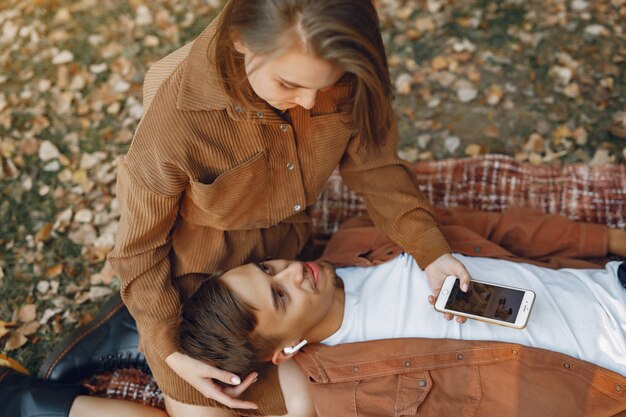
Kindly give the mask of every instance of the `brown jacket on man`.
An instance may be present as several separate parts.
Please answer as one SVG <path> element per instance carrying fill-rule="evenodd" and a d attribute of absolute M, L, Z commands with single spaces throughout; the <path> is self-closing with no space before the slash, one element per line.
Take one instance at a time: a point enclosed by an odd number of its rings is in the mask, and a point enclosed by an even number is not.
<path fill-rule="evenodd" d="M 317 345 L 306 347 L 295 359 L 311 382 L 311 389 L 319 416 L 371 416 L 478 417 L 607 416 L 626 416 L 626 378 L 609 370 L 569 356 L 540 349 L 499 342 L 417 338 L 413 339 L 394 339 L 330 346 Z M 438 212 L 441 229 L 455 252 L 518 261 L 530 261 L 523 256 L 533 256 L 532 263 L 553 266 L 590 266 L 595 265 L 568 257 L 606 257 L 608 238 L 606 227 L 572 222 L 560 216 L 552 216 L 525 209 L 511 209 L 504 213 L 487 213 L 464 209 L 452 209 Z M 330 241 L 324 258 L 338 266 L 379 264 L 396 256 L 401 250 L 378 232 L 366 217 L 349 220 Z"/>

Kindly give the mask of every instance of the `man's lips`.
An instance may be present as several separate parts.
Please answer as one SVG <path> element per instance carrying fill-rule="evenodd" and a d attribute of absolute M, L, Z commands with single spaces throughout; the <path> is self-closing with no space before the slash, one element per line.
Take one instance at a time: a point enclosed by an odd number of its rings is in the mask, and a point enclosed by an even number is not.
<path fill-rule="evenodd" d="M 318 265 L 313 262 L 306 262 L 304 264 L 308 271 L 312 279 L 312 283 L 315 289 L 317 289 L 317 287 L 319 280 L 319 275 L 320 273 Z"/>

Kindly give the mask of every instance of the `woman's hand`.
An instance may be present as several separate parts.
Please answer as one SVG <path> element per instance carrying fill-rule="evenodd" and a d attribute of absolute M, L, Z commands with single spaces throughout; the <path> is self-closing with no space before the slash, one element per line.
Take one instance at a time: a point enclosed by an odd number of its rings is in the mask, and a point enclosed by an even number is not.
<path fill-rule="evenodd" d="M 255 403 L 236 399 L 240 395 L 253 383 L 257 380 L 258 374 L 253 372 L 246 377 L 242 382 L 238 376 L 229 372 L 221 370 L 197 360 L 179 352 L 174 352 L 166 358 L 166 363 L 182 378 L 204 395 L 205 397 L 213 399 L 231 408 L 246 409 L 259 409 Z M 234 387 L 223 388 L 213 380 L 218 380 L 228 384 L 234 385 Z"/>
<path fill-rule="evenodd" d="M 446 277 L 451 275 L 459 277 L 462 291 L 466 292 L 469 286 L 470 280 L 470 274 L 462 263 L 449 254 L 444 254 L 437 259 L 425 268 L 428 282 L 434 294 L 428 297 L 429 303 L 434 305 L 445 280 Z M 463 323 L 466 321 L 466 317 L 457 317 L 457 323 Z M 454 316 L 449 313 L 444 313 L 444 317 L 450 321 Z"/>

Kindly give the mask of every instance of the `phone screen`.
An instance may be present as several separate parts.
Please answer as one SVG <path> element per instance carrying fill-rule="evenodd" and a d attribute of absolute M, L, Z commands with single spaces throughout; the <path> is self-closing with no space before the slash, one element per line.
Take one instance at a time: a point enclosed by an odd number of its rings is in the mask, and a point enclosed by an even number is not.
<path fill-rule="evenodd" d="M 500 287 L 483 283 L 471 282 L 467 293 L 460 290 L 460 281 L 457 279 L 454 284 L 446 304 L 446 309 L 457 311 L 492 319 L 513 323 L 515 323 L 524 295 L 524 291 Z"/>

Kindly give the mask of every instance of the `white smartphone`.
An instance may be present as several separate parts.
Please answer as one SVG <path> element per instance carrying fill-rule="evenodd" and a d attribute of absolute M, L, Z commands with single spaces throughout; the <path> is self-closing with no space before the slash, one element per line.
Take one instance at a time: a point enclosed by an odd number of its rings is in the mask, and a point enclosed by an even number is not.
<path fill-rule="evenodd" d="M 520 329 L 526 327 L 535 298 L 535 293 L 529 290 L 472 280 L 467 292 L 463 292 L 460 288 L 460 280 L 454 276 L 448 276 L 445 280 L 435 305 L 437 311 L 443 312 L 513 328 Z"/>

